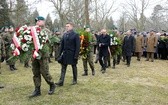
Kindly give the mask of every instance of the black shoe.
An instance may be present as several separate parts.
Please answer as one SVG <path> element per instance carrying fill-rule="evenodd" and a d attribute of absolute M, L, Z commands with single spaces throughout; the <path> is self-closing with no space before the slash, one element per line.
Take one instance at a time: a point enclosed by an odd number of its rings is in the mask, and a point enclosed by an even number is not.
<path fill-rule="evenodd" d="M 17 69 L 13 64 L 12 67 L 14 70 L 18 70 Z"/>
<path fill-rule="evenodd" d="M 140 59 L 137 59 L 137 61 L 140 61 Z"/>
<path fill-rule="evenodd" d="M 4 88 L 4 86 L 0 86 L 0 89 Z"/>
<path fill-rule="evenodd" d="M 130 67 L 130 64 L 128 64 L 127 67 Z"/>
<path fill-rule="evenodd" d="M 59 86 L 63 86 L 63 83 L 61 82 L 57 82 L 59 83 L 55 83 L 55 85 Z"/>
<path fill-rule="evenodd" d="M 77 83 L 77 81 L 73 81 L 71 85 L 76 85 Z"/>
<path fill-rule="evenodd" d="M 41 94 L 40 88 L 36 88 L 34 92 L 33 92 L 31 96 L 28 97 L 30 98 L 40 96 Z"/>
<path fill-rule="evenodd" d="M 84 72 L 86 73 L 82 74 L 82 76 L 88 76 L 88 73 Z"/>
<path fill-rule="evenodd" d="M 9 65 L 10 70 L 13 71 L 14 71 L 14 67 L 13 69 L 12 65 Z"/>
<path fill-rule="evenodd" d="M 102 70 L 103 75 L 105 72 L 105 70 Z"/>
<path fill-rule="evenodd" d="M 115 66 L 111 67 L 114 69 L 115 69 Z"/>
<path fill-rule="evenodd" d="M 92 71 L 92 76 L 96 75 L 95 74 L 95 70 Z"/>
<path fill-rule="evenodd" d="M 48 92 L 49 95 L 52 95 L 55 91 L 56 86 L 57 85 L 53 84 L 51 85 L 50 86 L 50 90 Z"/>

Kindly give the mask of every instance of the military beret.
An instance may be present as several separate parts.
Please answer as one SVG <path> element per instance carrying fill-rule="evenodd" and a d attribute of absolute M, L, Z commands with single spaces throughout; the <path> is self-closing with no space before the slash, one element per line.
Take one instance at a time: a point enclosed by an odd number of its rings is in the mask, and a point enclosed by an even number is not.
<path fill-rule="evenodd" d="M 89 25 L 85 25 L 84 28 L 85 29 L 90 28 L 90 26 Z"/>
<path fill-rule="evenodd" d="M 39 21 L 40 20 L 45 20 L 45 18 L 41 16 L 39 16 L 35 18 L 35 22 Z"/>

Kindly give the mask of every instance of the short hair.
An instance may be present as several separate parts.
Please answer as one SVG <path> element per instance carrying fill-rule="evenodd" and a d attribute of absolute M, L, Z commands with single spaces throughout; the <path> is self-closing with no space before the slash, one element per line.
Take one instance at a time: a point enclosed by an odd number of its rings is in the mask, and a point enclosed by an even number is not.
<path fill-rule="evenodd" d="M 74 23 L 70 22 L 69 22 L 65 24 L 69 24 L 74 27 Z"/>

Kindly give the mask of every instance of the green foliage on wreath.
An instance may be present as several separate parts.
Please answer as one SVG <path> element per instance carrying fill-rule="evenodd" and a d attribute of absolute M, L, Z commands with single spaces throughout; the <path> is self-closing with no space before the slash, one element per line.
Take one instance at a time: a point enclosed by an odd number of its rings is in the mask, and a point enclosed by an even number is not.
<path fill-rule="evenodd" d="M 115 47 L 113 45 L 110 47 L 114 47 L 114 48 L 110 50 L 113 50 L 111 52 L 112 56 L 117 55 L 121 55 L 122 53 L 122 46 L 121 48 L 122 44 L 122 41 L 120 37 L 119 39 L 119 37 L 115 31 L 111 30 L 110 29 L 109 34 L 111 37 L 116 37 L 117 39 L 116 38 L 115 43 L 117 43 L 117 45 L 115 45 Z"/>

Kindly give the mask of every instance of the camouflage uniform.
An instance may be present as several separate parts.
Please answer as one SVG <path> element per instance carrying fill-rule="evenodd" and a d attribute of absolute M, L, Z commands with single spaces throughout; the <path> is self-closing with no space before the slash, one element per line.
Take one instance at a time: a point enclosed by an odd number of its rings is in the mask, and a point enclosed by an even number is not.
<path fill-rule="evenodd" d="M 1 35 L 0 36 L 0 61 L 1 59 L 0 64 L 0 75 L 1 73 L 1 67 L 2 57 L 6 56 L 5 55 L 5 48 Z M 5 87 L 0 84 L 0 89 L 3 88 Z"/>
<path fill-rule="evenodd" d="M 55 57 L 55 59 L 56 61 L 59 55 L 60 46 L 60 42 L 55 42 L 53 48 L 54 46 L 53 50 L 54 48 Z M 61 38 L 59 34 L 59 36 L 57 35 L 54 36 L 57 37 L 59 39 L 60 39 L 61 42 Z"/>
<path fill-rule="evenodd" d="M 49 62 L 48 60 L 50 51 L 49 53 L 49 45 L 47 44 L 46 43 L 43 47 L 47 48 L 46 49 L 45 51 L 41 50 L 40 49 L 39 53 L 41 56 L 41 58 L 39 59 L 32 59 L 32 67 L 33 77 L 35 88 L 35 89 L 39 89 L 41 85 L 41 75 L 42 75 L 46 82 L 51 86 L 55 86 L 55 85 L 51 76 L 49 72 Z M 46 28 L 42 29 L 43 32 L 44 30 L 47 34 Z"/>
<path fill-rule="evenodd" d="M 88 74 L 88 69 L 87 62 L 88 62 L 90 67 L 92 71 L 92 75 L 95 75 L 94 65 L 93 61 L 94 47 L 95 43 L 96 45 L 96 39 L 94 35 L 92 34 L 91 33 L 92 37 L 92 41 L 91 41 L 89 46 L 90 48 L 90 50 L 87 56 L 88 57 L 84 59 L 83 57 L 82 62 L 83 60 L 84 74 L 81 76 L 87 76 Z"/>
<path fill-rule="evenodd" d="M 6 58 L 7 63 L 9 66 L 11 71 L 12 70 L 18 70 L 15 68 L 15 64 L 16 60 L 10 59 L 12 60 L 8 60 L 11 56 L 12 58 L 12 48 L 11 50 L 10 46 L 12 42 L 13 32 L 7 32 L 3 34 L 3 38 L 5 46 Z"/>
<path fill-rule="evenodd" d="M 5 48 L 3 40 L 1 36 L 0 37 L 0 61 L 1 59 L 0 64 L 0 71 L 1 69 L 1 63 L 3 60 L 5 56 Z M 1 74 L 1 70 L 0 72 Z"/>
<path fill-rule="evenodd" d="M 49 58 L 48 56 L 49 63 L 53 62 L 51 60 L 53 49 L 53 45 L 50 45 L 49 43 Z M 51 36 L 52 38 L 52 33 L 49 29 L 45 28 L 42 30 L 45 30 L 48 34 L 49 39 Z"/>

